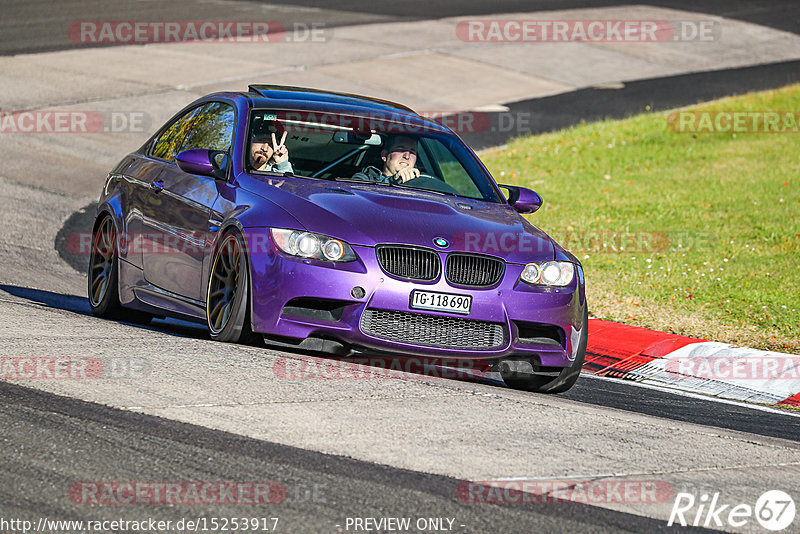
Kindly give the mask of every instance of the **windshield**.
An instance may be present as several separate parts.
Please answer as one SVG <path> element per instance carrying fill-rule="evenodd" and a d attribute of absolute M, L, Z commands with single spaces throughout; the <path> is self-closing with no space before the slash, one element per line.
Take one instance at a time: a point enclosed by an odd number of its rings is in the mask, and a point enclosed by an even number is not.
<path fill-rule="evenodd" d="M 377 186 L 393 186 L 431 191 L 443 194 L 501 203 L 499 195 L 482 166 L 455 136 L 416 124 L 391 120 L 305 112 L 276 112 L 257 110 L 251 114 L 246 154 L 248 172 L 291 173 L 305 178 L 373 183 Z"/>

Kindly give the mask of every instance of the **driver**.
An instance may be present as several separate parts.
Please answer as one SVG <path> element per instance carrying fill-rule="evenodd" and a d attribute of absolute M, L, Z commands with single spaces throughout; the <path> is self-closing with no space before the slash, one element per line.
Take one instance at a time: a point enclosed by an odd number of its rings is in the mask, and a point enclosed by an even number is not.
<path fill-rule="evenodd" d="M 285 144 L 287 133 L 283 127 L 276 121 L 261 120 L 255 123 L 252 129 L 249 153 L 249 163 L 253 170 L 284 173 L 293 173 L 293 168 L 289 160 L 288 150 Z M 276 137 L 276 132 L 282 133 L 279 143 Z"/>
<path fill-rule="evenodd" d="M 420 176 L 420 171 L 415 166 L 417 158 L 417 142 L 409 136 L 397 135 L 388 138 L 381 153 L 381 158 L 384 163 L 382 170 L 370 165 L 354 175 L 353 178 L 388 183 L 403 183 Z"/>

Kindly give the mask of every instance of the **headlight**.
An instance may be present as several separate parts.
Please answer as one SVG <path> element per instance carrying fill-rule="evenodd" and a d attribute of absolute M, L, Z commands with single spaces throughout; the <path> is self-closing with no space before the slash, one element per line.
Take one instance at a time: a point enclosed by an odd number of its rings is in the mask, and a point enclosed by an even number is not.
<path fill-rule="evenodd" d="M 548 262 L 530 263 L 526 265 L 521 275 L 521 280 L 529 284 L 551 286 L 567 286 L 572 282 L 575 272 L 575 267 L 573 263 L 564 261 L 550 261 Z"/>
<path fill-rule="evenodd" d="M 356 260 L 356 256 L 350 245 L 340 240 L 309 232 L 288 229 L 272 228 L 270 231 L 273 242 L 284 253 L 295 256 L 334 262 L 347 262 Z"/>

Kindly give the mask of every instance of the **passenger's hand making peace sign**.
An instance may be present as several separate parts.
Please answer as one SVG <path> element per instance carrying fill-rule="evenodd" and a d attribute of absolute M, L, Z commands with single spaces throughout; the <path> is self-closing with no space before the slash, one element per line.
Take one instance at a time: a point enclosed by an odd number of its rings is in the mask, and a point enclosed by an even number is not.
<path fill-rule="evenodd" d="M 280 140 L 280 143 L 277 142 L 276 137 L 274 133 L 271 134 L 272 145 L 273 151 L 273 160 L 275 164 L 280 163 L 288 159 L 288 150 L 284 144 L 287 135 L 287 131 L 284 131 Z"/>

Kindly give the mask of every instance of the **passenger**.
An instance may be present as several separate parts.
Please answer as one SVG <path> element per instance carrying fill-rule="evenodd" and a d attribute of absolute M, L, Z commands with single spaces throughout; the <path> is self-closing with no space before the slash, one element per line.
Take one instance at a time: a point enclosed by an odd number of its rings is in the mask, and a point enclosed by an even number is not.
<path fill-rule="evenodd" d="M 415 167 L 417 158 L 417 142 L 409 136 L 398 135 L 390 137 L 387 140 L 381 153 L 381 158 L 384 163 L 382 169 L 370 165 L 354 175 L 353 179 L 368 180 L 386 183 L 403 183 L 420 176 L 420 171 Z"/>
<path fill-rule="evenodd" d="M 249 153 L 249 163 L 253 170 L 284 173 L 294 173 L 293 168 L 289 160 L 289 153 L 285 143 L 287 132 L 277 123 L 268 123 L 262 120 L 261 123 L 254 126 L 251 136 L 251 141 Z M 275 131 L 283 131 L 280 142 L 277 142 Z"/>

